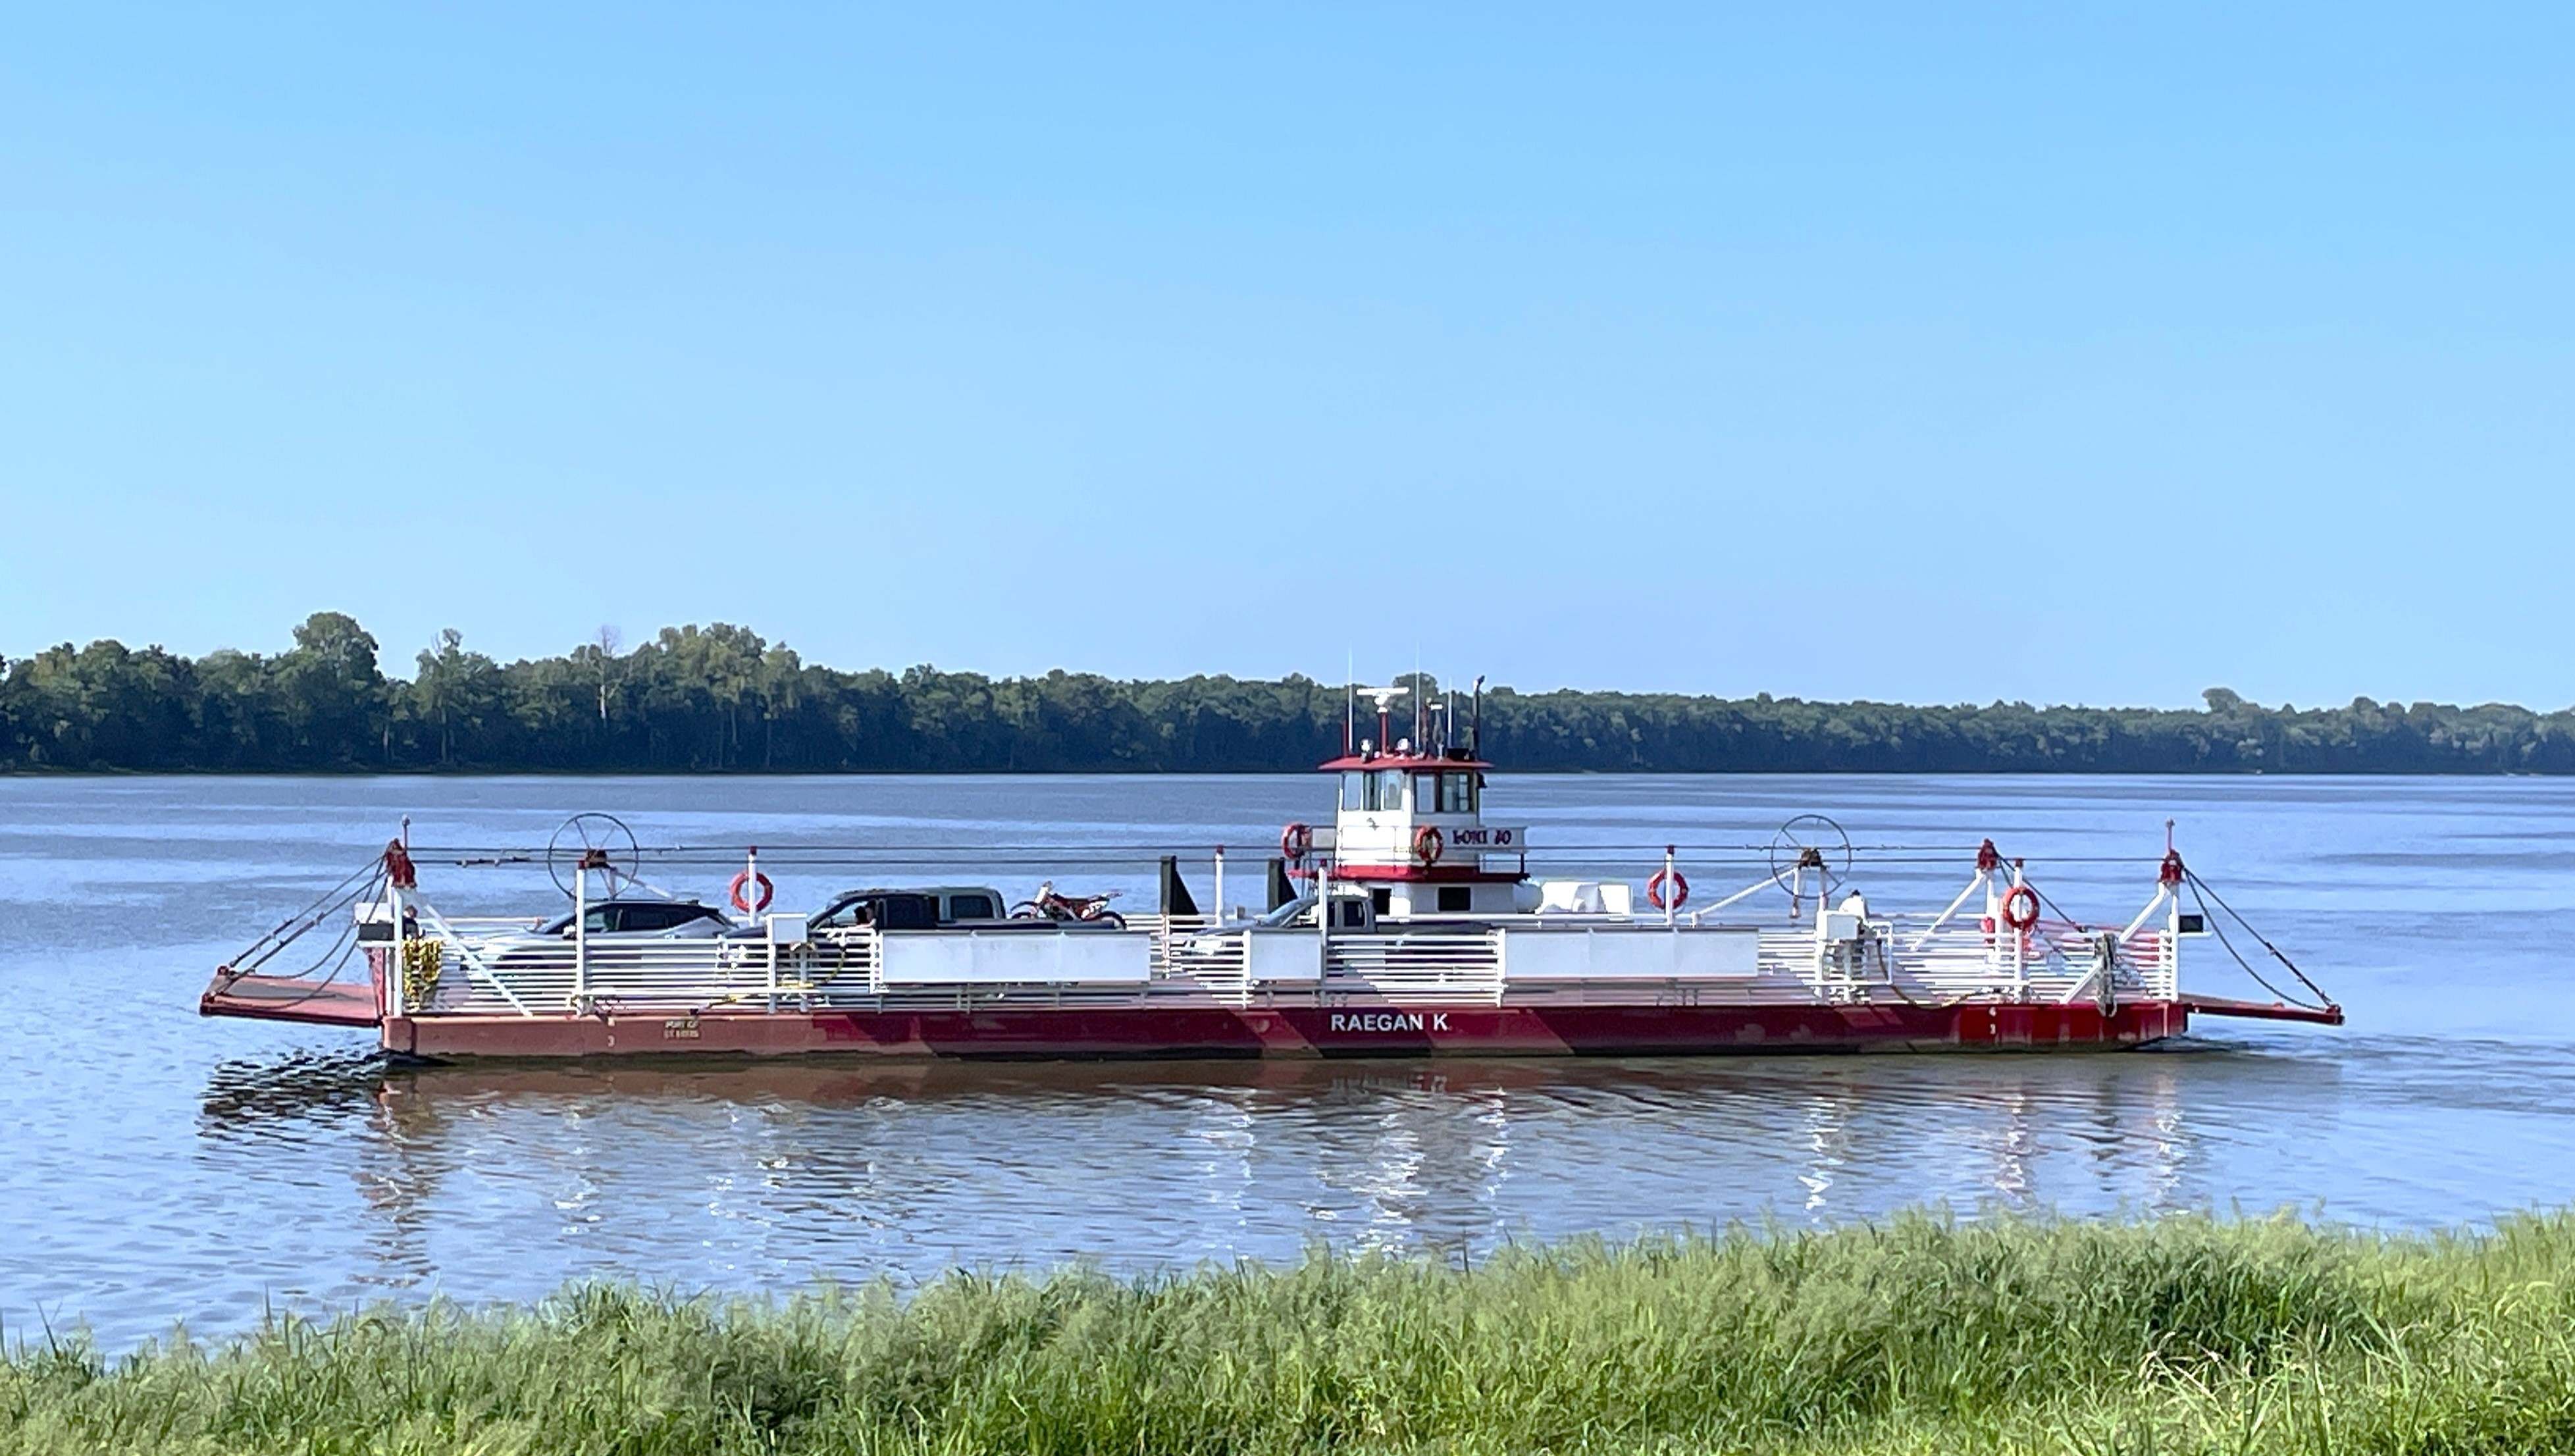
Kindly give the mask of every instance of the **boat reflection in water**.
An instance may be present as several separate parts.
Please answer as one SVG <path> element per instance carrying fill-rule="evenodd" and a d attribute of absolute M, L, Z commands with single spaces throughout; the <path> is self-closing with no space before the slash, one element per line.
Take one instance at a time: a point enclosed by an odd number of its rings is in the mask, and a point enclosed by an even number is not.
<path fill-rule="evenodd" d="M 773 1288 L 812 1278 L 921 1280 L 958 1265 L 1044 1267 L 1086 1258 L 1122 1272 L 1236 1257 L 1294 1258 L 1306 1244 L 1477 1254 L 1509 1240 L 1763 1219 L 1839 1223 L 1922 1203 L 2076 1212 L 2152 1210 L 2217 1202 L 2284 1123 L 2273 1112 L 2337 1105 L 2335 1061 L 2189 1043 L 2127 1057 L 2060 1056 L 1362 1062 L 562 1064 L 391 1069 L 359 1058 L 225 1064 L 202 1102 L 203 1154 L 356 1194 L 347 1258 L 347 1278 L 380 1288 L 436 1287 L 474 1297 L 529 1297 L 575 1277 L 609 1273 L 695 1287 Z"/>

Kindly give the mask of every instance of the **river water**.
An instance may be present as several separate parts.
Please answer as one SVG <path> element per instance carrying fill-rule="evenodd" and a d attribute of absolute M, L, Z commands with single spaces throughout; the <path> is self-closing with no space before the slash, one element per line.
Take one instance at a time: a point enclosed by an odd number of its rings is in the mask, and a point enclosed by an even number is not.
<path fill-rule="evenodd" d="M 1497 777 L 1486 819 L 1529 824 L 1544 868 L 1646 870 L 1675 841 L 1702 900 L 1764 874 L 1756 851 L 1792 812 L 1829 813 L 1860 846 L 1854 880 L 1880 909 L 1935 909 L 1964 883 L 1976 839 L 1990 833 L 2072 915 L 2121 920 L 2148 897 L 2168 817 L 2195 869 L 2349 1008 L 2348 1028 L 2205 1021 L 2187 1042 L 2139 1053 L 1678 1060 L 1066 1065 L 853 1064 L 397 1069 L 374 1061 L 364 1032 L 198 1019 L 193 1006 L 211 968 L 378 849 L 407 813 L 422 846 L 539 847 L 573 809 L 615 811 L 647 846 L 698 846 L 647 869 L 678 891 L 720 895 L 736 847 L 758 842 L 789 906 L 862 882 L 989 881 L 1019 898 L 1043 875 L 1152 903 L 1151 846 L 1179 853 L 1200 898 L 1211 896 L 1210 846 L 1235 845 L 1228 901 L 1258 900 L 1261 857 L 1287 819 L 1327 817 L 1328 788 L 1308 778 L 322 779 L 0 778 L 0 1311 L 10 1336 L 85 1322 L 111 1350 L 169 1330 L 239 1330 L 273 1306 L 323 1313 L 384 1298 L 528 1299 L 584 1276 L 624 1276 L 683 1289 L 780 1290 L 818 1279 L 919 1281 L 955 1267 L 1043 1269 L 1082 1259 L 1124 1272 L 1329 1247 L 1481 1252 L 1505 1241 L 1752 1220 L 1834 1223 L 1921 1203 L 2081 1214 L 2282 1208 L 2384 1228 L 2452 1225 L 2575 1195 L 2575 1011 L 2563 948 L 2575 940 L 2575 783 L 2526 779 L 1702 777 Z M 541 865 L 461 866 L 424 851 L 423 890 L 451 912 L 536 912 L 562 903 Z M 2186 985 L 2267 999 L 2213 940 L 2188 942 Z"/>

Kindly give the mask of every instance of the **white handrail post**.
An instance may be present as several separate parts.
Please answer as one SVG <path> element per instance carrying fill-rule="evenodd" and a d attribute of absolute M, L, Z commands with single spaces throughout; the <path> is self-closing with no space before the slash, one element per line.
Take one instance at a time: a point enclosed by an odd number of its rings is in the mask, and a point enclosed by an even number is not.
<path fill-rule="evenodd" d="M 1225 887 L 1226 852 L 1225 845 L 1217 844 L 1214 851 L 1214 903 L 1211 911 L 1214 925 L 1222 926 L 1226 921 Z"/>
<path fill-rule="evenodd" d="M 387 878 L 386 904 L 390 919 L 391 938 L 386 942 L 384 953 L 386 960 L 380 995 L 381 1013 L 389 1017 L 404 1013 L 403 984 L 405 945 L 403 934 L 403 892 L 389 872 Z"/>
<path fill-rule="evenodd" d="M 2002 927 L 2011 933 L 2013 974 L 2015 999 L 2026 999 L 2027 985 L 2027 969 L 2028 931 L 2012 926 L 2006 917 Z M 2016 859 L 2012 863 L 2011 884 L 2015 891 L 2025 883 L 2023 861 Z M 2007 893 L 2005 900 L 2006 908 L 2014 901 Z"/>
<path fill-rule="evenodd" d="M 2159 889 L 2168 901 L 2165 932 L 2160 957 L 2161 999 L 2171 1000 L 2178 998 L 2178 966 L 2181 911 L 2177 888 L 2161 885 L 2159 881 Z"/>
<path fill-rule="evenodd" d="M 1676 845 L 1667 843 L 1663 857 L 1662 878 L 1663 920 L 1666 927 L 1674 926 L 1676 920 L 1678 897 L 1677 889 L 1678 881 L 1675 872 Z"/>
<path fill-rule="evenodd" d="M 1331 905 L 1328 889 L 1329 883 L 1330 859 L 1316 851 L 1314 865 L 1314 885 L 1317 902 L 1317 929 L 1323 958 L 1328 964 L 1330 933 Z M 1336 841 L 1334 853 L 1338 853 Z"/>
<path fill-rule="evenodd" d="M 576 1007 L 580 1007 L 587 997 L 587 964 L 586 960 L 587 920 L 587 859 L 584 866 L 576 872 L 576 913 L 574 920 L 575 955 L 573 1000 Z"/>

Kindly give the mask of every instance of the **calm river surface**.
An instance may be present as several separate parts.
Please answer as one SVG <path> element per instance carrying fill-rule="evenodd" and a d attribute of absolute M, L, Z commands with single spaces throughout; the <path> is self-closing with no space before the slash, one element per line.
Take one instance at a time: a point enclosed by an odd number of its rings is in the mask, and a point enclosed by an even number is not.
<path fill-rule="evenodd" d="M 793 1065 L 400 1070 L 375 1064 L 363 1033 L 198 1019 L 193 1006 L 211 968 L 381 846 L 407 812 L 423 845 L 539 846 L 571 810 L 614 810 L 649 844 L 890 846 L 864 865 L 774 868 L 788 906 L 858 883 L 964 877 L 1024 896 L 1043 872 L 1018 845 L 1167 845 L 1208 896 L 1207 846 L 1237 846 L 1230 901 L 1257 897 L 1260 860 L 1285 820 L 1327 816 L 1323 784 L 1294 778 L 356 779 L 0 779 L 0 1313 L 10 1336 L 84 1320 L 114 1349 L 169 1329 L 237 1330 L 271 1304 L 320 1312 L 386 1297 L 528 1298 L 594 1274 L 744 1291 L 1087 1259 L 1124 1271 L 1332 1246 L 1481 1251 L 1506 1240 L 1756 1219 L 1838 1222 L 1920 1202 L 2087 1213 L 2290 1207 L 2371 1226 L 2445 1225 L 2575 1198 L 2575 783 L 2521 779 L 1497 777 L 1487 817 L 1531 825 L 1538 845 L 1758 844 L 1791 812 L 1831 813 L 1862 844 L 1940 846 L 1861 858 L 1858 881 L 1879 908 L 1936 909 L 1964 882 L 1974 841 L 1990 833 L 2074 915 L 2121 919 L 2148 896 L 2167 816 L 2192 864 L 2348 1006 L 2348 1029 L 2209 1022 L 2185 1045 L 2131 1054 L 1685 1060 L 1076 1065 Z M 561 902 L 541 868 L 423 863 L 423 890 L 454 911 L 533 912 Z M 2191 941 L 2184 981 L 2220 994 L 2261 995 L 2212 941 Z M 1067 888 L 1121 887 L 1151 906 L 1152 862 L 1079 864 L 1068 854 Z M 1713 847 L 1684 856 L 1700 896 L 1760 871 Z M 987 845 L 993 872 L 964 875 L 903 844 Z M 729 871 L 703 862 L 656 873 L 712 900 Z M 1646 853 L 1557 851 L 1550 867 L 1614 861 L 1641 876 Z"/>

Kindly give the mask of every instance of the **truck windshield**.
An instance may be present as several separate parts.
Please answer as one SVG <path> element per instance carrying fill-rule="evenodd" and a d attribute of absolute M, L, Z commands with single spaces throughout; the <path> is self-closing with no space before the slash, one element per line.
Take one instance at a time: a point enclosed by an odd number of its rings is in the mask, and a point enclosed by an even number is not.
<path fill-rule="evenodd" d="M 1275 928 L 1289 924 L 1302 913 L 1311 908 L 1314 902 L 1313 897 L 1308 895 L 1290 901 L 1269 911 L 1255 920 L 1253 924 L 1260 927 Z"/>

